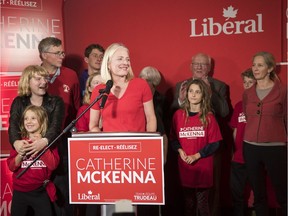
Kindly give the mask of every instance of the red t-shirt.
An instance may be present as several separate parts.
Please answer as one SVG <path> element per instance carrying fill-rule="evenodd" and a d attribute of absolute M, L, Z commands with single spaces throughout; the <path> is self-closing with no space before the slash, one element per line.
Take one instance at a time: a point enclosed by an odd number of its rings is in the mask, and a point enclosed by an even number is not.
<path fill-rule="evenodd" d="M 244 116 L 242 101 L 239 101 L 235 106 L 232 117 L 230 122 L 230 126 L 237 129 L 235 140 L 235 146 L 234 155 L 232 159 L 232 161 L 240 163 L 244 163 L 243 152 L 243 142 L 244 134 L 246 123 L 245 114 Z"/>
<path fill-rule="evenodd" d="M 171 139 L 177 139 L 181 145 L 182 149 L 186 152 L 187 155 L 195 154 L 201 150 L 204 147 L 210 143 L 216 142 L 222 139 L 221 133 L 217 122 L 213 114 L 208 114 L 209 123 L 208 123 L 207 127 L 204 127 L 199 118 L 199 114 L 193 116 L 189 116 L 186 121 L 186 114 L 184 110 L 180 109 L 175 112 L 173 118 Z M 205 158 L 201 158 L 194 163 L 188 164 L 182 160 L 179 155 L 178 160 L 179 170 L 181 182 L 183 186 L 193 188 L 207 188 L 213 186 L 213 157 L 211 156 Z"/>
<path fill-rule="evenodd" d="M 56 169 L 59 163 L 59 157 L 57 147 L 49 149 L 19 178 L 16 178 L 19 173 L 23 171 L 34 159 L 25 156 L 22 161 L 17 167 L 15 164 L 15 158 L 18 154 L 13 148 L 10 152 L 10 156 L 7 158 L 7 162 L 9 170 L 13 172 L 13 189 L 24 192 L 28 192 L 37 189 L 42 186 L 45 180 L 50 180 L 50 176 L 51 178 L 52 171 Z M 56 189 L 53 183 L 50 181 L 46 187 L 46 190 L 49 196 L 51 201 L 56 201 Z"/>
<path fill-rule="evenodd" d="M 147 102 L 153 99 L 152 93 L 150 88 L 148 84 L 145 80 L 138 78 L 134 78 L 129 81 L 127 88 L 125 92 L 121 98 L 117 98 L 112 92 L 109 94 L 106 102 L 104 107 L 101 112 L 103 131 L 108 132 L 146 132 L 146 119 L 144 111 L 144 107 L 143 103 Z M 99 89 L 105 88 L 104 84 L 95 87 L 92 93 L 90 101 L 94 101 L 99 94 Z M 101 99 L 91 108 L 96 110 L 100 110 Z"/>
<path fill-rule="evenodd" d="M 90 112 L 90 110 L 89 110 L 85 113 L 84 113 L 82 117 L 76 122 L 75 126 L 77 130 L 77 132 L 85 132 L 89 131 Z M 78 118 L 78 117 L 89 105 L 87 104 L 85 104 L 81 106 L 78 111 L 77 114 L 76 118 Z"/>

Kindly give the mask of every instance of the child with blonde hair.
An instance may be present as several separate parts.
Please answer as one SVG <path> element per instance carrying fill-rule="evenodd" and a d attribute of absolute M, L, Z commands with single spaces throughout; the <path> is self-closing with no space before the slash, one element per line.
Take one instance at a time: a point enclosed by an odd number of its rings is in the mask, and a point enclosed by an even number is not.
<path fill-rule="evenodd" d="M 56 169 L 59 163 L 59 157 L 57 147 L 54 146 L 49 149 L 21 176 L 17 179 L 17 175 L 23 171 L 33 160 L 36 156 L 26 154 L 28 151 L 24 149 L 33 142 L 42 138 L 46 134 L 48 126 L 48 116 L 44 108 L 40 106 L 30 105 L 24 111 L 21 120 L 20 127 L 22 139 L 29 141 L 27 145 L 23 145 L 22 150 L 23 154 L 19 153 L 14 149 L 11 150 L 10 155 L 7 160 L 8 166 L 13 173 L 13 193 L 11 209 L 11 215 L 25 215 L 30 206 L 34 211 L 35 215 L 48 216 L 52 216 L 52 207 L 51 202 L 56 201 L 56 189 L 54 185 L 50 180 L 52 171 Z"/>

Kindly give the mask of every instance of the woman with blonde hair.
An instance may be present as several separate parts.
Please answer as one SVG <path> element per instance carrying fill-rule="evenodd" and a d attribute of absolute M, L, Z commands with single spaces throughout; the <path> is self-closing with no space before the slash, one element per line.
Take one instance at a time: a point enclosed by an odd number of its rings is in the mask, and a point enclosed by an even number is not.
<path fill-rule="evenodd" d="M 8 133 L 9 135 L 9 140 L 13 148 L 20 154 L 24 154 L 35 155 L 37 154 L 60 134 L 63 122 L 64 112 L 64 102 L 60 97 L 56 96 L 52 96 L 47 93 L 49 74 L 46 69 L 40 66 L 36 65 L 29 65 L 23 71 L 18 84 L 18 95 L 13 101 L 11 105 L 10 112 Z M 22 139 L 20 131 L 19 123 L 22 115 L 25 109 L 29 105 L 41 106 L 47 111 L 48 115 L 48 128 L 46 133 L 41 139 L 33 141 L 29 146 L 27 141 Z"/>
<path fill-rule="evenodd" d="M 280 83 L 279 79 L 275 72 L 276 64 L 274 56 L 268 52 L 258 52 L 253 57 L 252 69 L 256 82 L 252 87 L 244 91 L 243 98 L 243 110 L 247 121 L 244 135 L 243 152 L 249 179 L 251 185 L 254 193 L 254 204 L 256 215 L 268 216 L 268 207 L 266 186 L 265 179 L 266 181 L 265 172 L 269 176 L 278 202 L 280 206 L 280 216 L 287 216 L 287 87 Z"/>
<path fill-rule="evenodd" d="M 131 66 L 129 52 L 128 48 L 122 44 L 118 43 L 114 43 L 107 48 L 104 55 L 101 67 L 101 74 L 104 84 L 109 80 L 113 80 L 113 86 L 111 89 L 111 93 L 109 94 L 104 108 L 100 110 L 100 101 L 91 108 L 89 127 L 90 131 L 98 132 L 102 130 L 99 128 L 100 116 L 102 117 L 103 131 L 107 131 L 114 132 L 118 131 L 145 132 L 156 132 L 156 119 L 154 111 L 152 93 L 146 81 L 139 78 L 135 78 Z M 105 88 L 105 85 L 99 85 L 92 92 L 91 100 L 94 100 L 98 96 L 100 88 Z"/>
<path fill-rule="evenodd" d="M 101 74 L 103 81 L 105 83 L 109 80 L 113 80 L 113 85 L 104 107 L 100 108 L 102 101 L 98 101 L 90 110 L 90 116 L 89 129 L 93 132 L 101 132 L 100 123 L 100 119 L 102 120 L 103 132 L 156 132 L 156 117 L 154 111 L 153 100 L 153 96 L 150 88 L 146 81 L 140 78 L 135 78 L 131 66 L 129 51 L 125 45 L 118 43 L 113 43 L 106 50 L 102 61 L 101 70 Z M 105 88 L 105 84 L 102 84 L 93 89 L 91 100 L 93 100 L 99 95 L 99 90 Z M 140 210 L 141 207 L 137 206 L 137 215 L 141 216 L 142 210 Z"/>

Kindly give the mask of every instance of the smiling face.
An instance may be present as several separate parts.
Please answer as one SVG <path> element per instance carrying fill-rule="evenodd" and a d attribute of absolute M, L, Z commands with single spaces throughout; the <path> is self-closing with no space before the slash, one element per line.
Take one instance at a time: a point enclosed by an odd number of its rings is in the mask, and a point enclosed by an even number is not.
<path fill-rule="evenodd" d="M 46 94 L 46 92 L 48 85 L 48 77 L 43 76 L 36 74 L 34 75 L 33 75 L 29 81 L 29 85 L 31 92 L 32 95 L 37 96 L 42 96 Z"/>
<path fill-rule="evenodd" d="M 130 59 L 128 51 L 125 47 L 119 47 L 111 57 L 109 63 L 108 62 L 108 67 L 111 73 L 111 75 L 113 79 L 117 77 L 126 77 L 128 74 L 130 67 Z"/>
<path fill-rule="evenodd" d="M 252 68 L 253 74 L 257 82 L 258 80 L 271 79 L 269 78 L 269 74 L 272 70 L 273 72 L 273 67 L 271 68 L 269 68 L 265 61 L 264 57 L 260 56 L 255 56 L 253 60 L 253 63 Z"/>
<path fill-rule="evenodd" d="M 30 110 L 27 110 L 24 117 L 24 127 L 28 133 L 40 133 L 40 128 L 39 119 L 37 117 L 36 113 Z"/>

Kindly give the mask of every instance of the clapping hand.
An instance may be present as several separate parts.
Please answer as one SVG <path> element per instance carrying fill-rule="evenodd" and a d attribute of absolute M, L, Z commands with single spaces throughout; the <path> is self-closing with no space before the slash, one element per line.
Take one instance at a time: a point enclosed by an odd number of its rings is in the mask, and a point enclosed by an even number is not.
<path fill-rule="evenodd" d="M 185 82 L 184 80 L 181 84 L 179 91 L 179 100 L 181 103 L 181 105 L 184 101 L 186 97 L 187 85 L 187 79 Z"/>

